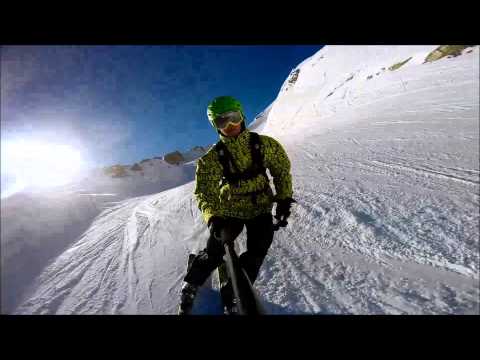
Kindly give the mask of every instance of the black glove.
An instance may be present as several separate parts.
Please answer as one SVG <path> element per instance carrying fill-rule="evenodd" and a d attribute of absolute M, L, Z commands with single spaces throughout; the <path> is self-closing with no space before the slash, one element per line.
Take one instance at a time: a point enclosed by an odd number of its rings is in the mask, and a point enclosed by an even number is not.
<path fill-rule="evenodd" d="M 277 206 L 275 212 L 275 216 L 274 216 L 279 222 L 280 226 L 285 226 L 288 224 L 286 220 L 287 220 L 291 213 L 290 212 L 291 204 L 297 201 L 291 198 L 287 198 L 282 200 L 277 200 Z"/>
<path fill-rule="evenodd" d="M 225 219 L 217 216 L 212 216 L 209 220 L 207 225 L 209 229 L 211 235 L 216 239 L 220 239 L 221 233 L 220 235 L 220 231 L 223 227 L 225 222 Z"/>

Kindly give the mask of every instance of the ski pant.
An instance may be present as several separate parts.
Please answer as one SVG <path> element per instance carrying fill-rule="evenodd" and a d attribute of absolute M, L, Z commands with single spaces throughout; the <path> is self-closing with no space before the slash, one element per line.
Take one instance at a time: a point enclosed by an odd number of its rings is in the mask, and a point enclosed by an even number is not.
<path fill-rule="evenodd" d="M 244 226 L 246 226 L 247 232 L 247 251 L 243 253 L 239 256 L 240 264 L 246 272 L 252 284 L 256 279 L 261 266 L 271 244 L 273 239 L 273 223 L 271 214 L 264 214 L 248 220 L 233 218 L 229 217 L 225 223 L 225 228 L 219 231 L 223 231 L 225 241 L 234 241 L 242 231 Z M 225 252 L 223 244 L 212 235 L 210 235 L 205 249 L 195 256 L 188 269 L 184 281 L 200 287 L 215 269 L 222 263 Z"/>

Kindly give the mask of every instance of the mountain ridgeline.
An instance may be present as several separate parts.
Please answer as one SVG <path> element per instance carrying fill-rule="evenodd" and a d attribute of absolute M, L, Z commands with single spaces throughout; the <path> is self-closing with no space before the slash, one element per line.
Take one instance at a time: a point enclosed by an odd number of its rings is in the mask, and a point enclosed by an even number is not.
<path fill-rule="evenodd" d="M 122 165 L 118 164 L 105 167 L 102 170 L 105 175 L 114 178 L 119 178 L 136 175 L 134 174 L 145 175 L 146 169 L 154 166 L 159 163 L 165 163 L 171 165 L 180 165 L 188 163 L 197 159 L 206 153 L 210 147 L 196 146 L 187 152 L 183 153 L 177 150 L 166 154 L 160 157 L 154 157 L 150 159 L 144 159 L 139 162 L 132 165 Z"/>

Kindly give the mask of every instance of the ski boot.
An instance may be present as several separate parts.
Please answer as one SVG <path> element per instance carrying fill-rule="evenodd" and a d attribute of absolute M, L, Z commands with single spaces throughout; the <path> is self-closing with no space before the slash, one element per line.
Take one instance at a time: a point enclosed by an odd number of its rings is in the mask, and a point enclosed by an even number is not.
<path fill-rule="evenodd" d="M 229 303 L 224 305 L 224 314 L 227 315 L 238 315 L 239 311 L 238 312 L 238 307 L 235 299 L 231 299 L 233 300 Z"/>
<path fill-rule="evenodd" d="M 228 281 L 227 282 L 222 284 L 221 289 L 220 287 L 220 292 L 222 299 L 223 307 L 223 311 L 225 315 L 238 315 L 238 308 L 235 297 L 234 296 L 233 289 L 231 281 L 226 280 Z"/>
<path fill-rule="evenodd" d="M 191 312 L 193 305 L 194 300 L 198 289 L 198 286 L 193 285 L 189 283 L 185 282 L 181 290 L 181 299 L 180 304 L 178 310 L 178 315 L 189 315 Z"/>

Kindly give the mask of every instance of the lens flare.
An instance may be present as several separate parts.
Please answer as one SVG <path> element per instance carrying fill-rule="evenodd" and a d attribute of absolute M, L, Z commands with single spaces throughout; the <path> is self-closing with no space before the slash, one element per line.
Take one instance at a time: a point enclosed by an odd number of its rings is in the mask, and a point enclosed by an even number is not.
<path fill-rule="evenodd" d="M 2 173 L 14 176 L 22 187 L 36 187 L 43 188 L 64 185 L 74 180 L 83 169 L 85 165 L 80 152 L 68 145 L 31 141 L 2 142 Z"/>

